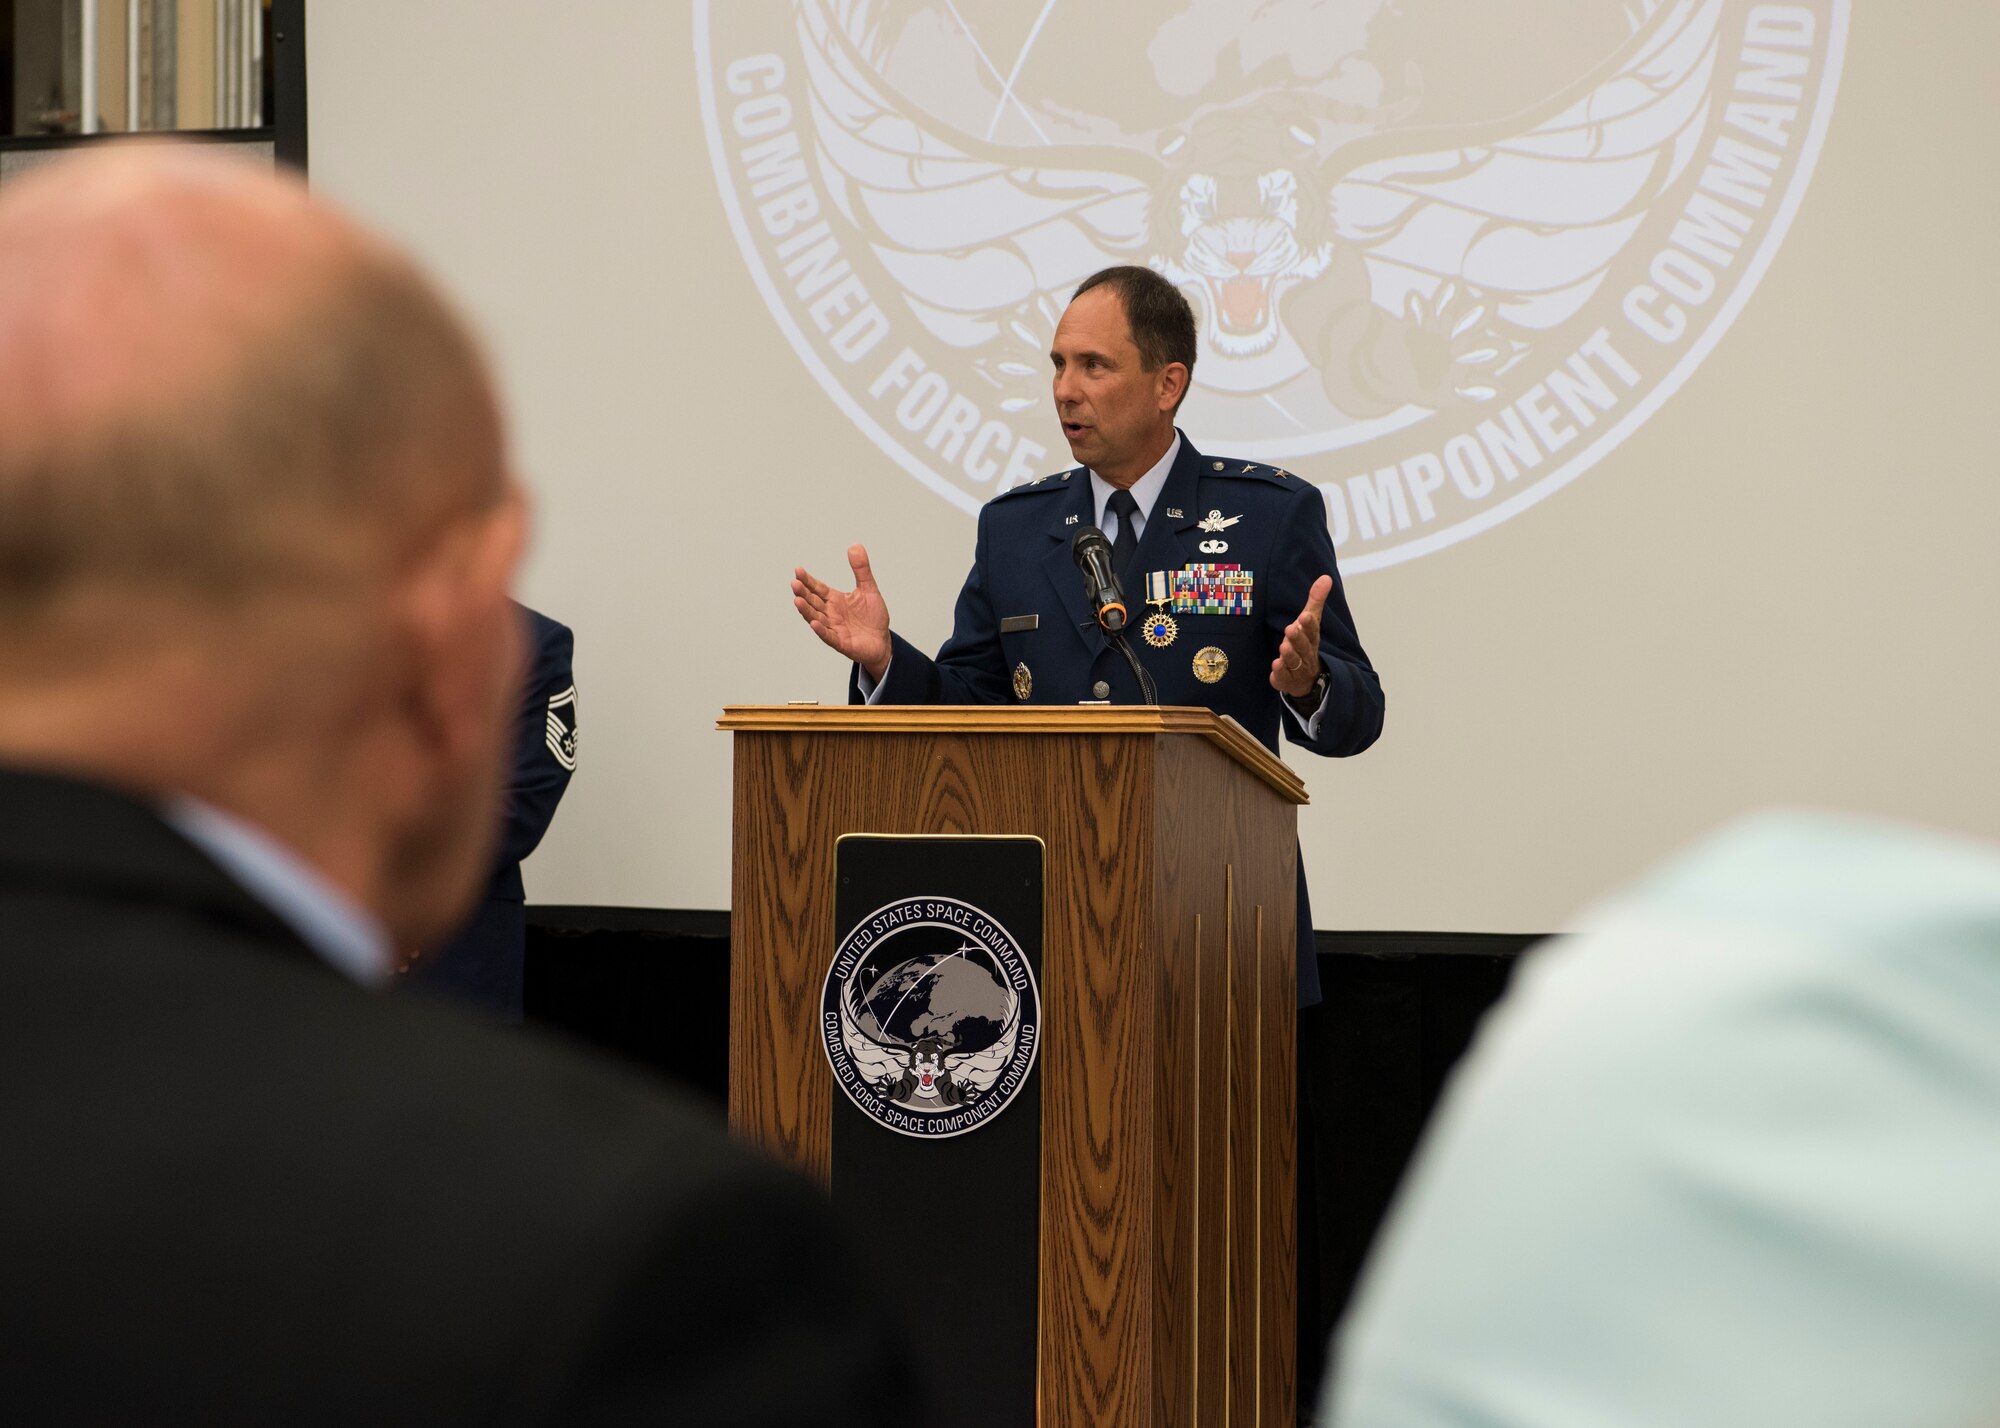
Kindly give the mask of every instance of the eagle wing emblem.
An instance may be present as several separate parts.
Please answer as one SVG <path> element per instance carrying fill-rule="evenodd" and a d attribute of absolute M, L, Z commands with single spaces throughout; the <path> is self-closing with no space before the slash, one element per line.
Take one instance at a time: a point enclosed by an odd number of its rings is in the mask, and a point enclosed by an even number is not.
<path fill-rule="evenodd" d="M 965 351 L 1017 412 L 1039 404 L 1048 343 L 1070 286 L 1114 262 L 1150 263 L 1197 299 L 1208 353 L 1196 380 L 1240 392 L 1270 390 L 1316 364 L 1330 398 L 1350 419 L 1491 397 L 1494 379 L 1585 304 L 1655 204 L 1694 159 L 1712 101 L 1723 0 L 1626 0 L 1632 38 L 1615 58 L 1545 114 L 1442 137 L 1392 126 L 1418 108 L 1409 94 L 1376 112 L 1331 114 L 1318 96 L 1288 92 L 1198 115 L 1182 130 L 1155 136 L 1157 157 L 1134 143 L 1026 148 L 984 142 L 919 117 L 889 94 L 878 70 L 894 8 L 877 0 L 796 0 L 819 170 L 835 205 L 867 238 L 915 316 L 938 340 Z M 1316 124 L 1328 117 L 1375 133 L 1337 143 Z"/>
<path fill-rule="evenodd" d="M 823 177 L 840 212 L 870 238 L 872 250 L 903 290 L 909 309 L 935 337 L 957 348 L 987 347 L 1001 338 L 1005 377 L 1041 376 L 1054 323 L 1069 289 L 1093 271 L 1118 262 L 1143 262 L 1148 204 L 1156 174 L 1146 172 L 1143 154 L 1062 146 L 1030 151 L 984 144 L 925 125 L 883 94 L 870 54 L 880 46 L 879 8 L 865 0 L 800 0 L 797 15 Z M 1038 395 L 1004 406 L 1016 411 L 1040 400 Z"/>
<path fill-rule="evenodd" d="M 893 1085 L 906 1071 L 906 1058 L 896 1050 L 867 1036 L 858 1026 L 853 1016 L 841 1017 L 843 1045 L 863 1081 L 879 1089 L 885 1085 Z"/>
<path fill-rule="evenodd" d="M 1360 252 L 1366 265 L 1370 298 L 1376 307 L 1451 342 L 1476 333 L 1476 351 L 1459 344 L 1459 396 L 1489 396 L 1475 376 L 1482 367 L 1496 376 L 1526 349 L 1524 338 L 1559 325 L 1581 309 L 1658 200 L 1692 162 L 1710 107 L 1723 0 L 1646 0 L 1633 41 L 1607 74 L 1532 127 L 1449 148 L 1364 161 L 1330 186 L 1329 209 L 1336 243 Z"/>
<path fill-rule="evenodd" d="M 1007 1013 L 1001 1033 L 992 1045 L 979 1052 L 947 1057 L 947 1064 L 953 1075 L 961 1084 L 978 1093 L 984 1093 L 992 1088 L 1013 1055 L 1021 1021 L 1021 999 L 1009 987 Z"/>

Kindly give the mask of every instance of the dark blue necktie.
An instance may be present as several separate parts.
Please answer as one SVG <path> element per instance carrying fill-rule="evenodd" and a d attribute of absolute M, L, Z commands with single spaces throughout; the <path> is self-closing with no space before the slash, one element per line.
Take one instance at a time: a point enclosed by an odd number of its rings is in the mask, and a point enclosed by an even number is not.
<path fill-rule="evenodd" d="M 1138 542 L 1136 501 L 1128 490 L 1116 490 L 1108 499 L 1107 510 L 1118 516 L 1118 527 L 1111 546 L 1113 568 L 1122 585 L 1127 583 L 1127 577 Z"/>

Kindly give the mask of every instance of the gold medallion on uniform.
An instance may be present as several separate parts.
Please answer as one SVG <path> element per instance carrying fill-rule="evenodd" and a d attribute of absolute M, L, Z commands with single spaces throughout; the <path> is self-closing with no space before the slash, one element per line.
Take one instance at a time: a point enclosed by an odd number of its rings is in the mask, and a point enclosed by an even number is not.
<path fill-rule="evenodd" d="M 1226 673 L 1228 666 L 1228 657 L 1219 647 L 1207 646 L 1198 651 L 1193 658 L 1192 668 L 1196 678 L 1207 685 L 1217 683 Z"/>
<path fill-rule="evenodd" d="M 1030 698 L 1033 686 L 1032 675 L 1025 662 L 1016 664 L 1012 678 L 1013 689 L 1018 699 L 1024 702 Z"/>

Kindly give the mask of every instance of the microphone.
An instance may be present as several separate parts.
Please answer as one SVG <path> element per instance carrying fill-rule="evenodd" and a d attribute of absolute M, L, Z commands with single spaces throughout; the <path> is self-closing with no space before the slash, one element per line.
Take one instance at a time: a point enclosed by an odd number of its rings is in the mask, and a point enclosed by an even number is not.
<path fill-rule="evenodd" d="M 1109 634 L 1117 635 L 1127 627 L 1129 617 L 1123 592 L 1113 568 L 1110 543 L 1099 528 L 1084 525 L 1072 538 L 1072 556 L 1084 576 L 1087 596 L 1100 626 Z"/>
<path fill-rule="evenodd" d="M 1110 543 L 1099 528 L 1086 526 L 1079 529 L 1072 540 L 1072 556 L 1083 573 L 1087 596 L 1101 628 L 1105 631 L 1109 644 L 1117 650 L 1133 671 L 1146 704 L 1157 705 L 1159 701 L 1156 685 L 1129 645 L 1123 634 L 1129 621 L 1123 591 L 1113 568 Z"/>

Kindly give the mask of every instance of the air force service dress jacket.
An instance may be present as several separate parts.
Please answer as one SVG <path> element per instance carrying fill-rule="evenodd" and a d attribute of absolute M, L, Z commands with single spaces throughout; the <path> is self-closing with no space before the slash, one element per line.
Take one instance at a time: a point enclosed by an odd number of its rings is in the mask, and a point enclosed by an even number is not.
<path fill-rule="evenodd" d="M 1161 705 L 1205 706 L 1235 719 L 1275 754 L 1280 733 L 1321 755 L 1346 756 L 1365 750 L 1381 733 L 1384 705 L 1380 683 L 1358 639 L 1340 581 L 1321 496 L 1311 484 L 1274 466 L 1198 453 L 1183 433 L 1178 456 L 1144 525 L 1125 586 L 1134 621 L 1127 641 L 1156 683 Z M 1070 547 L 1078 528 L 1095 523 L 1091 483 L 1086 469 L 1078 468 L 1009 489 L 980 511 L 974 563 L 958 599 L 953 632 L 934 660 L 892 633 L 894 655 L 874 702 L 892 704 L 1071 704 L 1096 698 L 1129 705 L 1143 700 L 1135 677 L 1094 621 Z M 1267 675 L 1286 628 L 1304 609 L 1312 584 L 1323 573 L 1335 579 L 1323 613 L 1319 656 L 1329 686 L 1313 736 L 1284 711 Z M 1300 1006 L 1320 1000 L 1307 889 L 1301 869 L 1297 888 Z M 1169 612 L 1176 630 L 1165 647 L 1140 638 L 1144 610 Z M 1247 579 L 1247 613 L 1202 613 L 1203 609 L 1242 608 L 1236 591 L 1219 591 L 1219 566 L 1232 566 Z M 1179 572 L 1182 591 L 1226 597 L 1145 605 Z M 850 683 L 850 700 L 862 703 L 858 671 Z"/>

